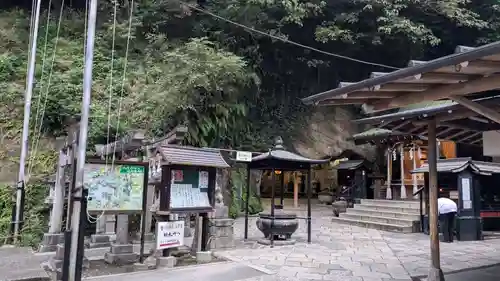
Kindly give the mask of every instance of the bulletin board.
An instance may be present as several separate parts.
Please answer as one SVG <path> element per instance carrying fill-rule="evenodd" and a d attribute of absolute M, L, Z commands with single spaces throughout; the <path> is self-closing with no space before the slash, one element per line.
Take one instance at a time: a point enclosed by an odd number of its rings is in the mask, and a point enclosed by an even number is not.
<path fill-rule="evenodd" d="M 168 182 L 166 182 L 167 206 L 164 206 L 170 211 L 197 211 L 204 212 L 211 211 L 213 207 L 210 193 L 214 189 L 215 177 L 208 169 L 200 169 L 189 167 L 176 166 L 165 170 L 166 175 L 168 178 Z"/>
<path fill-rule="evenodd" d="M 103 211 L 115 213 L 132 212 L 139 212 L 143 209 L 144 199 L 144 192 L 147 181 L 148 168 L 144 163 L 121 161 L 117 161 L 112 165 L 109 163 L 102 163 L 102 161 L 88 160 L 84 167 L 84 186 L 88 191 L 88 200 L 87 207 L 89 212 L 101 212 Z"/>

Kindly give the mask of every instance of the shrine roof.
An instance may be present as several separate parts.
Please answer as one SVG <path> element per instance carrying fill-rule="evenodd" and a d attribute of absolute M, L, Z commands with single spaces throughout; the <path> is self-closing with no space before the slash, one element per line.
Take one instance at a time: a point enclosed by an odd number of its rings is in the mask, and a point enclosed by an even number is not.
<path fill-rule="evenodd" d="M 437 171 L 447 173 L 458 173 L 463 171 L 469 167 L 473 172 L 484 175 L 500 174 L 500 163 L 487 162 L 481 161 L 476 161 L 471 158 L 453 158 L 451 159 L 439 159 L 437 162 Z M 429 173 L 429 167 L 427 161 L 420 167 L 409 172 L 412 173 Z"/>
<path fill-rule="evenodd" d="M 267 153 L 263 153 L 257 156 L 253 157 L 250 166 L 256 169 L 267 169 L 271 168 L 282 169 L 288 169 L 292 170 L 297 169 L 307 169 L 310 165 L 326 163 L 330 161 L 330 157 L 323 159 L 314 159 L 308 158 L 298 154 L 285 150 L 282 139 L 279 136 L 276 140 L 274 147 L 270 149 Z"/>
<path fill-rule="evenodd" d="M 404 107 L 421 101 L 442 100 L 454 95 L 465 95 L 482 92 L 498 88 L 500 84 L 499 78 L 500 60 L 500 41 L 478 47 L 457 46 L 453 54 L 428 61 L 409 60 L 407 67 L 390 72 L 372 72 L 369 78 L 358 82 L 340 82 L 337 88 L 313 95 L 302 99 L 305 104 L 325 105 L 367 104 L 375 110 Z"/>
<path fill-rule="evenodd" d="M 162 146 L 158 147 L 158 150 L 161 154 L 164 160 L 168 162 L 169 165 L 182 165 L 195 166 L 206 167 L 225 168 L 229 168 L 230 166 L 221 154 L 217 149 L 202 148 L 198 148 L 182 146 L 169 145 L 167 146 Z"/>
<path fill-rule="evenodd" d="M 354 170 L 359 168 L 363 166 L 365 166 L 366 163 L 365 160 L 346 160 L 348 161 L 343 161 L 339 162 L 339 164 L 334 167 L 335 169 L 340 170 Z"/>
<path fill-rule="evenodd" d="M 451 100 L 442 100 L 440 101 L 426 102 L 415 104 L 411 106 L 399 109 L 398 111 L 384 114 L 380 114 L 352 121 L 358 124 L 367 124 L 376 126 L 380 129 L 389 130 L 396 134 L 409 136 L 410 135 L 418 136 L 421 138 L 427 138 L 426 120 L 432 118 L 438 121 L 437 126 L 438 139 L 449 140 L 459 143 L 478 145 L 482 145 L 482 132 L 492 130 L 496 130 L 500 129 L 500 125 L 483 117 L 477 117 L 478 114 Z M 474 99 L 472 100 L 476 103 L 490 107 L 493 106 L 499 107 L 500 99 L 500 95 L 492 95 Z M 356 141 L 355 134 L 352 138 Z M 369 138 L 365 135 L 364 139 Z"/>

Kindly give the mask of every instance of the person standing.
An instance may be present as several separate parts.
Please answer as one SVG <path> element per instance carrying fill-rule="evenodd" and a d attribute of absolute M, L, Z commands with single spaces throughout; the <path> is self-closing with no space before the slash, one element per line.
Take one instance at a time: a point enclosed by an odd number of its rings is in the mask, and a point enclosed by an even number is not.
<path fill-rule="evenodd" d="M 443 235 L 443 242 L 447 242 L 449 243 L 453 242 L 454 236 L 454 224 L 455 218 L 457 211 L 457 204 L 452 200 L 448 198 L 444 197 L 440 197 L 438 200 L 438 206 L 439 216 L 440 228 Z"/>

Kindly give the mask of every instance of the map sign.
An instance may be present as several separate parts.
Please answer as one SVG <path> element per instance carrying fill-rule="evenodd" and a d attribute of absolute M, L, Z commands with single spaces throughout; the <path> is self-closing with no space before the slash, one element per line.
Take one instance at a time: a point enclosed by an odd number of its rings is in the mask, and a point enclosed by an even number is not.
<path fill-rule="evenodd" d="M 88 195 L 89 199 L 87 207 L 89 211 L 100 211 L 104 210 L 109 211 L 142 211 L 142 206 L 144 183 L 144 179 L 145 167 L 136 165 L 123 165 L 85 164 L 84 171 L 84 185 L 89 191 Z"/>

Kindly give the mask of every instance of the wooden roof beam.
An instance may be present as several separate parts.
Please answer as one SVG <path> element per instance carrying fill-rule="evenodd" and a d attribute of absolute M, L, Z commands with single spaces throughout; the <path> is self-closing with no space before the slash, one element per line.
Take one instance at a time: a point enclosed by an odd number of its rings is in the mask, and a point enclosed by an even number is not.
<path fill-rule="evenodd" d="M 441 131 L 436 134 L 437 137 L 444 135 L 447 133 L 451 132 L 452 131 L 456 129 L 454 128 L 452 128 L 448 127 L 448 128 Z"/>
<path fill-rule="evenodd" d="M 372 87 L 368 88 L 361 89 L 358 91 L 373 91 L 377 92 L 377 91 L 400 92 L 405 92 L 422 91 L 427 89 L 428 85 L 424 84 L 402 83 L 394 82 L 393 82 L 381 85 L 376 85 Z M 338 87 L 341 88 L 352 85 L 357 83 L 347 82 L 340 82 Z"/>
<path fill-rule="evenodd" d="M 483 138 L 482 140 L 482 137 L 474 141 L 470 142 L 470 144 L 475 145 L 473 144 L 477 144 L 481 142 L 482 142 Z"/>
<path fill-rule="evenodd" d="M 467 140 L 471 139 L 477 136 L 478 135 L 482 134 L 482 132 L 475 132 L 477 133 L 472 133 L 468 136 L 465 137 L 458 140 L 456 141 L 458 142 L 462 142 L 462 143 Z"/>
<path fill-rule="evenodd" d="M 461 131 L 460 131 L 450 136 L 446 137 L 446 139 L 454 140 L 453 139 L 467 133 L 470 133 L 470 131 L 463 130 Z"/>
<path fill-rule="evenodd" d="M 401 95 L 390 100 L 377 102 L 372 104 L 375 110 L 379 110 L 397 107 L 402 107 L 424 101 L 444 99 L 454 95 L 458 96 L 473 93 L 482 92 L 498 88 L 500 88 L 500 75 L 493 75 L 466 82 L 449 85 L 439 86 L 423 91 Z"/>
<path fill-rule="evenodd" d="M 436 84 L 451 84 L 469 80 L 472 78 L 477 78 L 469 74 L 455 73 L 430 72 L 404 78 L 393 81 L 399 83 L 415 83 Z M 374 78 L 382 76 L 389 73 L 383 72 L 372 72 L 370 78 Z"/>
<path fill-rule="evenodd" d="M 500 124 L 500 113 L 499 113 L 492 109 L 488 107 L 475 102 L 468 99 L 462 96 L 458 96 L 454 95 L 455 96 L 450 96 L 450 100 L 451 99 L 465 107 L 480 115 L 485 117 L 499 124 Z"/>
<path fill-rule="evenodd" d="M 346 98 L 344 99 L 331 99 L 322 101 L 317 104 L 317 106 L 321 106 L 338 105 L 347 105 L 362 104 L 366 102 L 366 100 L 364 99 L 352 99 Z"/>
<path fill-rule="evenodd" d="M 398 93 L 387 92 L 375 91 L 358 91 L 350 93 L 340 96 L 341 97 L 331 98 L 336 100 L 339 99 L 346 99 L 344 98 L 353 99 L 363 99 L 378 98 L 376 99 L 383 98 L 393 98 L 399 95 L 398 94 Z"/>
<path fill-rule="evenodd" d="M 482 74 L 493 73 L 500 68 L 500 62 L 491 61 L 483 60 L 474 60 L 472 61 L 464 61 L 460 63 L 455 65 L 445 66 L 441 68 L 435 70 L 432 72 L 451 73 L 456 73 L 473 74 L 471 75 L 478 74 Z M 411 60 L 408 65 L 410 66 L 414 66 L 429 63 L 426 61 Z"/>
<path fill-rule="evenodd" d="M 390 129 L 393 131 L 397 130 L 411 123 L 411 120 L 406 120 L 408 121 L 405 121 L 397 125 Z"/>

